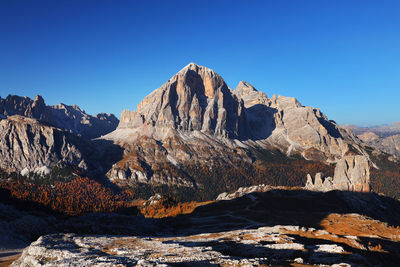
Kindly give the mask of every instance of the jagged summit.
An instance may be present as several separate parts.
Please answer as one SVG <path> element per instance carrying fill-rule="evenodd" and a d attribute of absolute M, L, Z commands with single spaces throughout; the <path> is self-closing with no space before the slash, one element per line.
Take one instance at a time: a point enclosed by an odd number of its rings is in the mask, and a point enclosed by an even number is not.
<path fill-rule="evenodd" d="M 201 131 L 211 135 L 232 138 L 239 138 L 243 135 L 241 127 L 244 120 L 243 105 L 232 93 L 222 78 L 214 71 L 205 67 L 190 63 L 159 88 L 146 97 L 138 106 L 137 111 L 130 112 L 125 110 L 121 115 L 121 122 L 118 128 L 138 128 L 146 126 L 157 127 L 165 127 L 183 131 Z"/>
<path fill-rule="evenodd" d="M 233 92 L 239 99 L 243 99 L 245 107 L 248 108 L 257 104 L 262 104 L 264 105 L 268 103 L 268 99 L 267 95 L 263 92 L 259 91 L 252 85 L 251 84 L 244 81 L 240 81 L 238 85 Z"/>
<path fill-rule="evenodd" d="M 245 91 L 249 92 L 254 91 L 258 91 L 254 86 L 249 83 L 245 81 L 240 81 L 238 85 L 235 89 L 235 90 L 240 91 Z"/>

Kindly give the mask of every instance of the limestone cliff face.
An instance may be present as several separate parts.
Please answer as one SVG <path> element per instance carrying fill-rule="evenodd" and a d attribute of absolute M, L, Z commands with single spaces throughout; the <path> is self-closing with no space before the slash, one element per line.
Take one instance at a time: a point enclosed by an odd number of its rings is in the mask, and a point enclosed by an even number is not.
<path fill-rule="evenodd" d="M 17 115 L 14 115 L 0 121 L 0 168 L 10 171 L 20 171 L 26 168 L 31 171 L 44 166 L 51 167 L 60 162 L 77 166 L 84 170 L 94 170 L 100 168 L 93 158 L 96 154 L 93 146 L 83 139 L 57 128 L 41 124 L 37 120 Z"/>
<path fill-rule="evenodd" d="M 163 85 L 148 96 L 138 105 L 137 111 L 130 112 L 125 110 L 121 115 L 121 121 L 118 128 L 143 128 L 147 127 L 164 128 L 170 128 L 182 131 L 200 131 L 208 134 L 214 136 L 236 139 L 244 137 L 246 130 L 244 108 L 243 103 L 239 101 L 232 93 L 224 81 L 217 73 L 210 69 L 190 63 Z"/>
<path fill-rule="evenodd" d="M 27 97 L 10 95 L 3 99 L 0 96 L 0 118 L 15 115 L 19 115 L 39 120 L 39 121 L 83 136 L 90 139 L 104 135 L 114 130 L 117 126 L 119 121 L 113 114 L 100 113 L 95 116 L 88 115 L 77 106 L 76 105 L 68 106 L 70 105 L 61 104 L 54 106 L 47 106 L 41 96 L 37 95 L 33 101 Z"/>
<path fill-rule="evenodd" d="M 318 173 L 313 181 L 311 176 L 309 174 L 307 177 L 306 189 L 318 191 L 322 191 L 339 190 L 345 191 L 366 192 L 370 192 L 370 163 L 367 157 L 358 155 L 354 156 L 346 156 L 339 160 L 336 166 L 333 178 L 327 176 L 323 181 L 321 173 Z"/>

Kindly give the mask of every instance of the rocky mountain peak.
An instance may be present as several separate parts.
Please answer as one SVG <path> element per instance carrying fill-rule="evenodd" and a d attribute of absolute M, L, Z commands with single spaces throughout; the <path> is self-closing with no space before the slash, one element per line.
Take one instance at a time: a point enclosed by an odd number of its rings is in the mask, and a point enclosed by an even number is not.
<path fill-rule="evenodd" d="M 267 104 L 268 100 L 268 99 L 267 95 L 263 92 L 258 91 L 253 85 L 244 81 L 240 81 L 238 85 L 233 92 L 238 98 L 243 100 L 246 108 L 259 104 L 263 105 Z"/>
<path fill-rule="evenodd" d="M 50 121 L 50 113 L 46 106 L 44 99 L 40 95 L 36 95 L 33 102 L 31 106 L 31 110 L 28 115 L 26 111 L 25 114 L 25 115 L 31 117 L 39 119 L 45 121 Z M 29 105 L 28 108 L 27 110 L 29 110 Z"/>
<path fill-rule="evenodd" d="M 138 106 L 137 111 L 130 112 L 125 110 L 121 115 L 121 122 L 118 128 L 125 128 L 154 127 L 158 129 L 165 127 L 183 131 L 201 131 L 213 135 L 232 138 L 238 138 L 241 134 L 241 125 L 240 121 L 244 120 L 243 104 L 234 96 L 222 78 L 214 71 L 205 67 L 190 63 L 159 88 L 146 97 Z"/>
<path fill-rule="evenodd" d="M 188 89 L 195 90 L 191 94 L 204 95 L 208 98 L 213 98 L 219 88 L 226 90 L 228 88 L 221 76 L 220 76 L 213 70 L 209 68 L 195 64 L 196 63 L 190 63 L 175 75 L 172 79 L 176 76 L 178 83 L 178 88 L 181 89 L 184 87 L 188 86 L 187 90 Z"/>
<path fill-rule="evenodd" d="M 245 81 L 240 81 L 238 85 L 235 89 L 235 90 L 240 91 L 244 91 L 249 92 L 258 91 L 254 86 L 249 83 L 248 83 Z"/>
<path fill-rule="evenodd" d="M 36 106 L 45 106 L 45 102 L 42 96 L 40 95 L 36 95 L 33 102 L 33 107 Z"/>

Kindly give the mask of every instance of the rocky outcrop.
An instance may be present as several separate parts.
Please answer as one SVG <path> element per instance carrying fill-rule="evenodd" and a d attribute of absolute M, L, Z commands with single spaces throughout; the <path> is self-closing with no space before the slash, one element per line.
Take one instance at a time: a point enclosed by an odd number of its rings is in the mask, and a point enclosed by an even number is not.
<path fill-rule="evenodd" d="M 27 97 L 22 97 L 13 95 L 9 95 L 4 99 L 0 98 L 0 116 L 4 117 L 15 115 L 19 115 L 39 120 L 40 122 L 48 124 L 73 133 L 78 134 L 90 139 L 104 135 L 114 130 L 117 126 L 119 121 L 113 114 L 100 113 L 95 116 L 88 115 L 77 106 L 75 105 L 69 106 L 64 104 L 60 104 L 55 106 L 46 106 L 43 98 L 38 94 L 33 101 Z"/>
<path fill-rule="evenodd" d="M 45 173 L 47 172 L 47 167 L 51 167 L 60 162 L 70 165 L 75 165 L 84 170 L 100 170 L 95 158 L 97 154 L 95 149 L 91 143 L 79 137 L 55 127 L 44 125 L 37 120 L 17 115 L 14 115 L 0 121 L 0 168 L 10 171 L 20 171 L 24 170 Z"/>
<path fill-rule="evenodd" d="M 308 174 L 305 188 L 309 190 L 320 191 L 340 190 L 344 191 L 365 192 L 370 192 L 370 163 L 367 157 L 358 155 L 354 156 L 345 156 L 343 159 L 339 160 L 335 168 L 334 177 L 327 177 L 323 179 L 321 173 L 317 173 L 313 182 L 311 175 Z"/>

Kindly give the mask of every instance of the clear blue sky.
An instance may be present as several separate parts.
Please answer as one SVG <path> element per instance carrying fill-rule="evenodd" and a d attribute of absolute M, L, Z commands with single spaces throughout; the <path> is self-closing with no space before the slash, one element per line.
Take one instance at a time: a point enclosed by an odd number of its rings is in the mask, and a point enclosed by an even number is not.
<path fill-rule="evenodd" d="M 400 1 L 370 0 L 350 1 L 313 0 L 235 1 L 144 1 L 100 1 L 82 1 L 0 0 L 0 97 L 10 94 L 25 95 L 31 97 L 41 93 L 47 104 L 76 104 L 91 114 L 102 112 L 113 113 L 119 116 L 123 109 L 136 109 L 136 105 L 149 93 L 160 86 L 190 61 L 212 68 L 220 74 L 232 89 L 242 79 L 269 95 L 278 94 L 297 97 L 303 105 L 319 107 L 328 117 L 342 124 L 351 123 L 363 125 L 384 124 L 400 120 Z"/>

